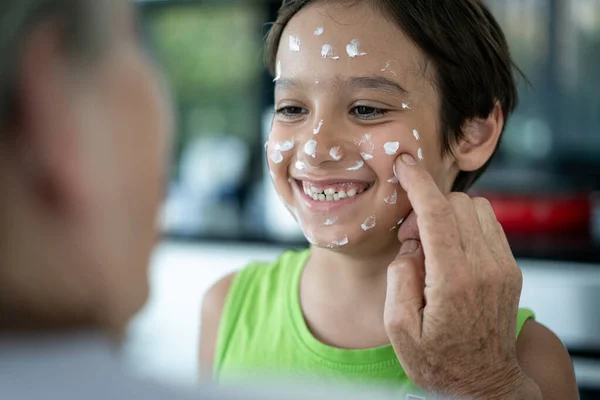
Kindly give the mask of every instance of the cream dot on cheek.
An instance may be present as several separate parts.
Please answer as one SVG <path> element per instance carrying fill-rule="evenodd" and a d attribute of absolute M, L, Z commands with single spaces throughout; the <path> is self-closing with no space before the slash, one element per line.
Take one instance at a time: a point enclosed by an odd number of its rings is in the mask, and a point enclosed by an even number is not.
<path fill-rule="evenodd" d="M 290 140 L 279 142 L 275 144 L 275 149 L 276 151 L 285 152 L 289 151 L 293 149 L 295 145 L 295 139 L 293 136 L 291 140 Z"/>
<path fill-rule="evenodd" d="M 271 161 L 276 164 L 280 164 L 283 160 L 283 156 L 281 152 L 279 151 L 273 151 L 270 156 Z"/>
<path fill-rule="evenodd" d="M 418 131 L 415 128 L 412 133 L 413 133 L 413 135 L 418 142 L 420 140 L 420 136 Z"/>
<path fill-rule="evenodd" d="M 387 155 L 396 155 L 399 148 L 399 142 L 388 142 L 384 144 L 384 150 Z"/>
<path fill-rule="evenodd" d="M 376 226 L 376 218 L 373 214 L 373 216 L 369 216 L 361 226 L 361 229 L 365 231 L 372 229 Z"/>
<path fill-rule="evenodd" d="M 392 195 L 388 196 L 389 197 L 384 198 L 384 202 L 390 205 L 394 205 L 397 203 L 398 195 L 397 191 L 395 190 Z"/>

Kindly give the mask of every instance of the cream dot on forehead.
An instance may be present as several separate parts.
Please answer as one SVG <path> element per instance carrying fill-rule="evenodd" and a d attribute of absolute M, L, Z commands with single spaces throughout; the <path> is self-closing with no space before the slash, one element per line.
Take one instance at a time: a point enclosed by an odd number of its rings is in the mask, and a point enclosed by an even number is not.
<path fill-rule="evenodd" d="M 346 47 L 346 49 L 347 53 L 350 58 L 354 58 L 354 57 L 367 55 L 367 53 L 361 51 L 360 48 L 360 41 L 357 39 L 353 39 Z"/>
<path fill-rule="evenodd" d="M 274 82 L 278 81 L 281 77 L 282 72 L 281 61 L 277 61 L 276 68 L 276 75 L 272 82 Z"/>
<path fill-rule="evenodd" d="M 335 52 L 333 46 L 329 44 L 324 44 L 322 47 L 321 54 L 322 58 L 327 58 L 337 60 L 341 57 L 335 55 Z"/>
<path fill-rule="evenodd" d="M 389 72 L 394 75 L 398 75 L 395 72 L 389 69 L 391 66 L 392 61 L 387 61 L 385 66 L 382 70 L 381 68 L 381 72 Z"/>
<path fill-rule="evenodd" d="M 290 36 L 289 39 L 289 50 L 293 52 L 300 52 L 300 46 L 301 42 L 299 37 L 295 36 Z"/>
<path fill-rule="evenodd" d="M 314 32 L 314 35 L 317 36 L 321 36 L 324 32 L 325 28 L 321 26 L 322 27 L 317 27 Z"/>

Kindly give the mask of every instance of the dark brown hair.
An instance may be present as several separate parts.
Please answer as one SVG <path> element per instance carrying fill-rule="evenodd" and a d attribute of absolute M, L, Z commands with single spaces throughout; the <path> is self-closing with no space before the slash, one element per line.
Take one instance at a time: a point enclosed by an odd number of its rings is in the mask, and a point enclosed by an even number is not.
<path fill-rule="evenodd" d="M 520 72 L 511 58 L 505 37 L 500 27 L 490 12 L 480 0 L 365 0 L 370 2 L 384 17 L 396 23 L 425 54 L 435 68 L 434 84 L 441 98 L 440 124 L 442 132 L 442 157 L 451 151 L 451 146 L 464 138 L 463 125 L 472 118 L 487 118 L 493 110 L 496 102 L 500 103 L 506 122 L 519 101 L 514 72 Z M 278 47 L 284 28 L 294 15 L 306 6 L 323 0 L 284 0 L 277 17 L 266 38 L 266 60 L 270 73 L 274 73 Z M 453 191 L 467 191 L 489 166 L 492 156 L 482 167 L 475 171 L 461 171 L 453 185 Z M 354 0 L 354 5 L 362 0 Z"/>

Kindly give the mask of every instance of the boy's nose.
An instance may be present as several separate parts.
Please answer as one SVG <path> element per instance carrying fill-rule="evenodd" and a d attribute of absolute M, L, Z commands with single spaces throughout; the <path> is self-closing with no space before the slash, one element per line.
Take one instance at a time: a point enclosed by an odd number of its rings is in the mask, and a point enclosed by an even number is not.
<path fill-rule="evenodd" d="M 345 151 L 345 147 L 337 134 L 334 126 L 321 118 L 316 118 L 312 125 L 313 127 L 301 135 L 301 140 L 298 144 L 297 153 L 297 158 L 301 167 L 303 162 L 307 168 L 315 168 L 328 163 L 333 163 L 342 161 Z"/>

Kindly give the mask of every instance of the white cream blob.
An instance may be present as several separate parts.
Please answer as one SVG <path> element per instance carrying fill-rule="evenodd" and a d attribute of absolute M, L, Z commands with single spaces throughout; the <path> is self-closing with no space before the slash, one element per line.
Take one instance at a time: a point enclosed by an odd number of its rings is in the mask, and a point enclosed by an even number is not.
<path fill-rule="evenodd" d="M 311 140 L 306 143 L 304 147 L 304 151 L 307 155 L 311 157 L 316 158 L 317 148 L 317 141 L 315 140 Z"/>
<path fill-rule="evenodd" d="M 369 153 L 363 153 L 365 152 L 361 153 L 361 157 L 366 161 L 366 160 L 370 160 L 373 159 L 373 155 Z"/>
<path fill-rule="evenodd" d="M 293 52 L 300 52 L 300 48 L 301 42 L 299 37 L 295 36 L 290 36 L 289 39 L 289 50 Z"/>
<path fill-rule="evenodd" d="M 375 227 L 376 225 L 376 218 L 373 214 L 373 216 L 369 216 L 361 226 L 362 230 L 366 231 L 371 229 Z"/>
<path fill-rule="evenodd" d="M 355 165 L 346 169 L 349 171 L 355 171 L 359 170 L 364 167 L 364 163 L 362 160 L 358 160 Z"/>
<path fill-rule="evenodd" d="M 394 75 L 398 75 L 395 72 L 390 69 L 392 61 L 387 61 L 385 66 L 382 70 L 381 68 L 381 72 L 389 72 Z"/>
<path fill-rule="evenodd" d="M 390 205 L 394 205 L 397 203 L 398 195 L 397 191 L 395 190 L 392 195 L 388 196 L 389 197 L 384 198 L 384 202 Z"/>
<path fill-rule="evenodd" d="M 323 27 L 317 27 L 314 32 L 315 37 L 316 36 L 320 36 L 323 35 L 325 28 Z"/>
<path fill-rule="evenodd" d="M 388 142 L 384 144 L 384 150 L 387 155 L 396 155 L 397 152 L 399 148 L 399 142 Z"/>
<path fill-rule="evenodd" d="M 337 60 L 341 57 L 335 55 L 334 49 L 332 45 L 328 44 L 324 44 L 322 47 L 321 54 L 322 58 L 328 58 L 336 60 Z"/>
<path fill-rule="evenodd" d="M 320 131 L 324 123 L 324 121 L 325 120 L 321 119 L 318 124 L 316 128 L 313 129 L 313 134 L 317 134 L 321 132 Z"/>
<path fill-rule="evenodd" d="M 297 161 L 296 161 L 294 165 L 297 170 L 300 171 L 306 170 L 308 169 L 308 165 L 304 162 L 299 160 Z"/>
<path fill-rule="evenodd" d="M 335 240 L 328 244 L 327 247 L 331 249 L 336 248 L 342 247 L 348 244 L 349 242 L 347 235 L 345 235 L 342 239 L 335 241 Z"/>
<path fill-rule="evenodd" d="M 330 155 L 333 160 L 337 161 L 341 160 L 342 156 L 340 152 L 340 146 L 337 146 L 330 149 Z"/>
<path fill-rule="evenodd" d="M 281 61 L 277 61 L 276 68 L 276 75 L 272 82 L 274 82 L 278 81 L 281 77 L 282 71 Z"/>
<path fill-rule="evenodd" d="M 327 226 L 331 226 L 335 224 L 338 220 L 338 217 L 331 217 L 333 218 L 329 218 L 324 221 L 324 225 Z"/>
<path fill-rule="evenodd" d="M 293 136 L 291 140 L 290 140 L 279 142 L 275 144 L 275 149 L 276 151 L 285 152 L 289 151 L 293 149 L 295 145 L 295 139 Z"/>
<path fill-rule="evenodd" d="M 360 42 L 358 39 L 354 39 L 346 46 L 346 50 L 349 57 L 352 58 L 359 56 L 363 56 L 367 54 L 368 53 L 361 52 L 360 47 Z"/>
<path fill-rule="evenodd" d="M 415 129 L 412 131 L 413 135 L 418 142 L 420 140 L 420 136 L 418 131 Z"/>
<path fill-rule="evenodd" d="M 389 183 L 394 183 L 392 184 L 398 183 L 399 183 L 399 182 L 398 178 L 394 176 L 394 177 L 391 178 L 386 181 Z"/>
<path fill-rule="evenodd" d="M 270 158 L 273 163 L 278 164 L 282 162 L 283 160 L 283 156 L 281 152 L 276 150 L 271 153 Z"/>
<path fill-rule="evenodd" d="M 410 108 L 407 104 L 403 103 L 402 104 L 402 108 L 405 109 L 410 109 Z"/>
<path fill-rule="evenodd" d="M 314 234 L 309 230 L 304 230 L 303 228 L 303 232 L 305 237 L 309 243 L 313 245 L 317 245 L 318 244 L 315 238 L 314 239 Z"/>
<path fill-rule="evenodd" d="M 423 159 L 423 152 L 422 148 L 419 148 L 417 154 L 419 162 L 420 161 L 424 160 Z"/>

